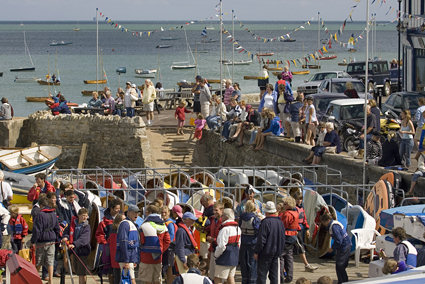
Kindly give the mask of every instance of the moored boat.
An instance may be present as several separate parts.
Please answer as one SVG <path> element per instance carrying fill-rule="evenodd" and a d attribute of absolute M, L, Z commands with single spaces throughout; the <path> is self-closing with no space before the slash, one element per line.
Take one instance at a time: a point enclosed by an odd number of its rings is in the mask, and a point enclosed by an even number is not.
<path fill-rule="evenodd" d="M 157 45 L 156 48 L 168 48 L 172 47 L 172 45 Z"/>
<path fill-rule="evenodd" d="M 53 145 L 44 145 L 40 146 L 17 149 L 0 149 L 0 168 L 5 171 L 9 171 L 17 173 L 28 174 L 33 174 L 47 169 L 53 167 L 58 158 L 62 151 L 62 147 Z"/>
<path fill-rule="evenodd" d="M 196 65 L 194 64 L 180 64 L 176 63 L 176 64 L 171 65 L 171 69 L 173 70 L 177 70 L 192 69 L 196 68 Z"/>
<path fill-rule="evenodd" d="M 4 76 L 3 75 L 3 72 L 0 72 L 0 77 Z"/>
<path fill-rule="evenodd" d="M 63 46 L 72 44 L 72 42 L 62 41 L 53 41 L 48 44 L 51 46 Z"/>
<path fill-rule="evenodd" d="M 136 73 L 135 77 L 142 78 L 154 78 L 156 76 L 157 70 L 155 69 L 145 69 L 147 70 L 141 69 L 135 69 L 135 73 Z"/>
<path fill-rule="evenodd" d="M 248 65 L 253 62 L 251 61 L 253 60 L 247 60 L 233 61 L 233 62 L 229 60 L 228 61 L 224 61 L 223 64 L 226 65 Z"/>
<path fill-rule="evenodd" d="M 22 67 L 20 68 L 14 68 L 10 69 L 10 72 L 20 72 L 35 71 L 35 67 Z"/>
<path fill-rule="evenodd" d="M 105 79 L 101 79 L 103 80 L 84 80 L 84 83 L 87 84 L 106 84 L 107 82 L 107 80 Z"/>
<path fill-rule="evenodd" d="M 20 77 L 15 77 L 14 82 L 17 83 L 30 83 L 35 82 L 39 80 L 41 80 L 41 78 L 32 77 L 28 77 L 22 78 L 24 77 L 18 78 Z"/>
<path fill-rule="evenodd" d="M 169 37 L 164 37 L 159 40 L 167 41 L 172 40 L 176 40 L 179 38 Z"/>
<path fill-rule="evenodd" d="M 337 58 L 337 55 L 331 55 L 327 56 L 319 57 L 319 60 L 331 60 Z"/>
<path fill-rule="evenodd" d="M 267 70 L 270 71 L 283 71 L 283 68 L 281 67 L 268 67 Z"/>
<path fill-rule="evenodd" d="M 341 66 L 346 66 L 349 64 L 346 62 L 340 62 L 336 65 Z"/>
<path fill-rule="evenodd" d="M 38 79 L 37 82 L 41 85 L 54 85 L 58 86 L 60 85 L 60 81 L 53 82 L 40 79 Z"/>
<path fill-rule="evenodd" d="M 320 69 L 321 67 L 320 65 L 312 64 L 306 64 L 302 65 L 302 68 L 315 69 Z"/>
<path fill-rule="evenodd" d="M 266 53 L 257 53 L 254 55 L 259 56 L 273 56 L 274 54 L 274 52 L 268 52 Z"/>
<path fill-rule="evenodd" d="M 43 103 L 48 99 L 50 99 L 50 97 L 26 97 L 26 101 L 29 102 L 43 102 Z"/>
<path fill-rule="evenodd" d="M 83 94 L 81 95 L 86 96 L 92 96 L 94 91 L 95 93 L 96 91 L 94 90 L 84 90 L 80 92 Z M 100 90 L 96 92 L 98 92 L 99 96 L 100 95 L 104 94 L 104 91 L 102 90 Z"/>
<path fill-rule="evenodd" d="M 295 75 L 305 75 L 310 74 L 310 70 L 302 70 L 300 71 L 293 71 L 292 74 Z"/>

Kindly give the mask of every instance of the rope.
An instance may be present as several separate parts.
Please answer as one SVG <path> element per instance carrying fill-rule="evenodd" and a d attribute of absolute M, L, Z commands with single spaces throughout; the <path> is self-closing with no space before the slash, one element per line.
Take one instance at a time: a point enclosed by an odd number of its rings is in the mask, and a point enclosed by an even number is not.
<path fill-rule="evenodd" d="M 68 248 L 73 252 L 73 254 L 77 259 L 83 266 L 87 272 L 92 278 L 96 283 L 100 283 L 96 279 L 95 277 L 87 267 L 85 264 L 79 257 L 76 253 L 72 247 L 71 249 L 67 243 Z"/>

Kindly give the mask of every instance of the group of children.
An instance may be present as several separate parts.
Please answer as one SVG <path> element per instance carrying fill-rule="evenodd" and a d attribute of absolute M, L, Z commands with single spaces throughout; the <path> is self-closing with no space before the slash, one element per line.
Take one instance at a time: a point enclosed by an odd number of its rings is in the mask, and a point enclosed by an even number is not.
<path fill-rule="evenodd" d="M 188 113 L 192 113 L 192 111 L 186 109 L 186 105 L 185 102 L 181 101 L 176 109 L 175 114 L 175 119 L 178 120 L 177 130 L 177 134 L 180 135 L 184 135 L 183 130 L 185 123 L 185 118 L 186 120 L 185 114 Z M 206 121 L 202 114 L 198 113 L 197 112 L 196 118 L 194 122 L 195 129 L 194 138 L 198 140 L 201 140 L 202 136 L 202 131 L 205 126 L 206 122 Z"/>

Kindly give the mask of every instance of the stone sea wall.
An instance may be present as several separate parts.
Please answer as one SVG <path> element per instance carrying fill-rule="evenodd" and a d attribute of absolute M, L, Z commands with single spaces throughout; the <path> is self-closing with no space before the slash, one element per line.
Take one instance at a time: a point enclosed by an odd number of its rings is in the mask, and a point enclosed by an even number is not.
<path fill-rule="evenodd" d="M 122 167 L 130 167 L 137 168 L 149 166 L 152 164 L 149 141 L 146 136 L 144 120 L 140 117 L 130 118 L 120 118 L 116 116 L 85 115 L 79 114 L 53 116 L 47 111 L 38 111 L 23 121 L 22 126 L 19 130 L 19 135 L 17 142 L 14 146 L 21 147 L 29 146 L 34 142 L 38 144 L 54 144 L 62 146 L 62 153 L 59 160 L 56 164 L 59 168 L 77 168 L 83 143 L 87 143 L 87 154 L 84 168 L 105 167 L 111 168 Z"/>
<path fill-rule="evenodd" d="M 204 130 L 202 140 L 196 145 L 192 160 L 194 165 L 215 167 L 224 166 L 264 166 L 268 165 L 273 166 L 279 165 L 280 166 L 303 165 L 302 161 L 309 153 L 311 146 L 304 145 L 286 141 L 282 138 L 267 136 L 264 148 L 260 151 L 255 151 L 247 145 L 249 141 L 249 137 L 246 133 L 244 140 L 245 146 L 241 147 L 236 146 L 238 142 L 231 143 L 221 143 L 219 134 Z M 362 160 L 355 160 L 348 156 L 340 154 L 324 154 L 321 164 L 325 164 L 329 167 L 341 171 L 343 181 L 353 184 L 362 184 L 363 174 Z M 368 165 L 366 167 L 366 182 L 375 184 L 383 174 L 389 171 L 381 167 Z M 420 196 L 425 196 L 425 178 L 420 178 L 415 188 L 415 192 Z M 412 173 L 399 171 L 403 179 L 402 186 L 404 189 L 408 189 L 410 185 Z M 325 175 L 324 170 L 318 169 L 318 180 L 323 183 L 325 182 Z M 328 184 L 335 184 L 336 179 L 329 177 Z M 353 191 L 349 194 L 353 197 Z"/>

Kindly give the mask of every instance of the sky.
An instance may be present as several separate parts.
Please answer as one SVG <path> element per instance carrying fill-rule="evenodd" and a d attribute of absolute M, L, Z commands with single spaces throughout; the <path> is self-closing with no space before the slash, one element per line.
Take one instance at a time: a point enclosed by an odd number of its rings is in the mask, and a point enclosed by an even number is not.
<path fill-rule="evenodd" d="M 137 20 L 141 21 L 162 20 L 203 20 L 217 15 L 215 8 L 220 0 L 82 0 L 1 0 L 0 21 L 56 21 L 61 20 L 70 21 L 74 20 L 83 21 L 91 21 L 96 14 L 96 7 L 106 15 L 116 20 Z M 231 20 L 231 14 L 232 8 L 240 20 L 268 20 L 272 21 L 281 20 L 291 20 L 304 21 L 316 17 L 319 11 L 323 19 L 327 21 L 342 21 L 348 17 L 352 6 L 358 4 L 352 15 L 353 20 L 358 21 L 365 20 L 366 10 L 366 0 L 223 0 L 224 20 Z M 376 13 L 378 21 L 391 21 L 395 18 L 398 7 L 398 0 L 376 0 L 371 7 L 370 13 Z"/>

